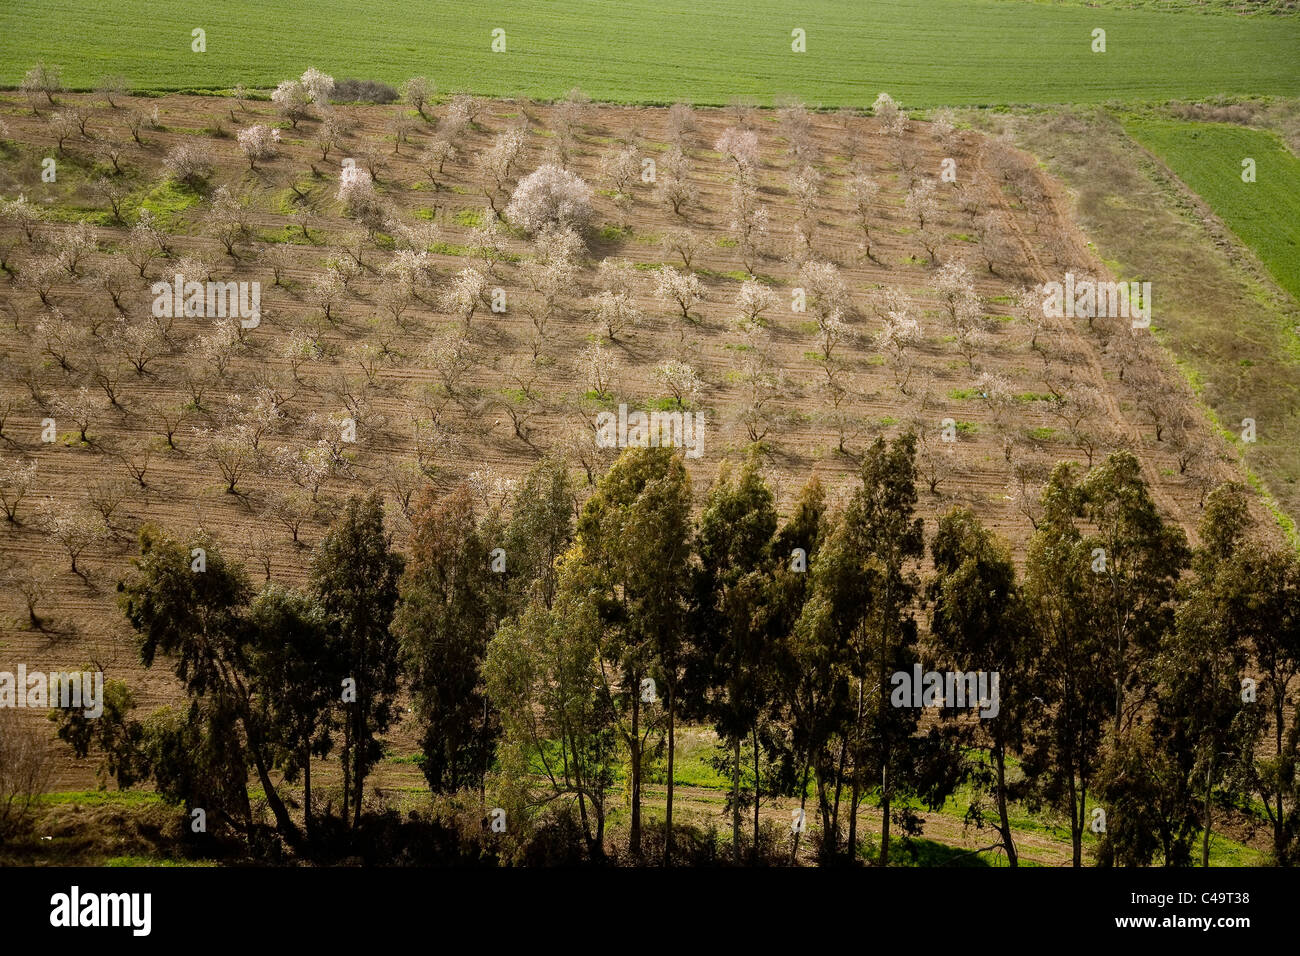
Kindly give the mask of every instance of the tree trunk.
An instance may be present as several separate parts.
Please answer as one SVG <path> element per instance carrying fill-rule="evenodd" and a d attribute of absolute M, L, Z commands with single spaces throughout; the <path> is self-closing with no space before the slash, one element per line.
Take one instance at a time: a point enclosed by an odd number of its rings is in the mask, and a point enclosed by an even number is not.
<path fill-rule="evenodd" d="M 631 818 L 629 846 L 633 859 L 639 861 L 641 853 L 641 813 L 640 800 L 641 778 L 641 755 L 639 731 L 639 680 L 633 679 L 632 718 L 630 753 L 632 763 L 631 792 Z"/>
<path fill-rule="evenodd" d="M 758 861 L 760 814 L 760 758 L 757 721 L 752 730 L 753 754 L 753 761 L 755 776 L 754 799 L 754 822 L 753 839 L 751 851 L 751 861 L 755 866 Z"/>
<path fill-rule="evenodd" d="M 891 797 L 888 776 L 888 764 L 884 763 L 881 769 L 882 791 L 882 799 L 881 803 L 883 816 L 882 820 L 881 843 L 879 865 L 886 868 L 889 864 L 890 832 L 890 813 Z"/>
<path fill-rule="evenodd" d="M 356 706 L 356 714 L 353 747 L 353 829 L 359 826 L 362 808 L 365 749 L 363 745 L 364 735 L 364 706 L 362 700 L 358 699 Z"/>
<path fill-rule="evenodd" d="M 800 813 L 799 818 L 801 823 L 806 827 L 806 803 L 807 785 L 809 781 L 810 769 L 810 760 L 806 761 L 800 789 Z M 796 865 L 798 847 L 802 829 L 796 829 L 792 846 L 791 865 Z"/>
<path fill-rule="evenodd" d="M 350 803 L 351 761 L 350 752 L 351 724 L 350 719 L 344 722 L 344 739 L 340 756 L 341 760 L 343 783 L 343 792 L 342 819 L 345 827 L 349 818 Z"/>
<path fill-rule="evenodd" d="M 1204 799 L 1204 811 L 1202 853 L 1202 866 L 1208 868 L 1209 864 L 1209 847 L 1212 823 L 1212 772 L 1213 762 L 1212 757 L 1207 766 Z"/>
<path fill-rule="evenodd" d="M 999 743 L 995 748 L 994 757 L 997 768 L 997 800 L 1001 835 L 1009 866 L 1013 868 L 1018 867 L 1018 857 L 1013 841 L 1009 824 L 1007 806 L 1007 793 L 1005 779 L 1005 747 Z"/>
<path fill-rule="evenodd" d="M 832 856 L 838 855 L 840 842 L 839 815 L 840 802 L 847 751 L 847 737 L 842 737 L 840 750 L 835 771 L 835 786 L 834 797 L 831 815 L 831 825 L 830 832 L 832 841 L 831 848 Z"/>
<path fill-rule="evenodd" d="M 675 704 L 672 685 L 670 683 L 667 690 L 668 744 L 667 781 L 664 866 L 670 866 L 673 847 L 673 798 L 674 794 Z"/>
<path fill-rule="evenodd" d="M 1073 773 L 1071 773 L 1070 788 L 1071 810 L 1072 862 L 1073 867 L 1078 868 L 1082 866 L 1082 839 L 1083 817 L 1086 807 L 1086 794 L 1079 793 L 1076 800 L 1076 787 Z"/>
<path fill-rule="evenodd" d="M 1275 865 L 1281 866 L 1286 865 L 1286 832 L 1282 788 L 1280 783 L 1275 792 L 1276 810 L 1273 822 Z M 1283 738 L 1284 718 L 1283 695 L 1275 691 L 1274 696 L 1275 738 L 1275 755 L 1280 761 L 1283 751 Z M 1284 686 L 1280 682 L 1274 681 L 1275 688 Z"/>
<path fill-rule="evenodd" d="M 277 828 L 291 846 L 297 846 L 300 842 L 300 835 L 271 780 L 261 752 L 260 742 L 255 735 L 250 734 L 249 747 L 260 782 L 264 790 L 268 805 L 275 817 Z M 246 723 L 245 728 L 247 733 L 249 727 Z"/>
<path fill-rule="evenodd" d="M 733 861 L 736 865 L 740 865 L 740 834 L 741 820 L 739 800 L 740 780 L 740 737 L 737 733 L 733 739 L 733 769 L 732 806 L 733 840 Z"/>
<path fill-rule="evenodd" d="M 847 848 L 848 859 L 852 863 L 856 863 L 857 829 L 858 808 L 860 795 L 860 784 L 858 774 L 854 773 L 851 789 L 851 800 Z"/>
<path fill-rule="evenodd" d="M 304 777 L 304 824 L 308 843 L 312 840 L 314 830 L 312 817 L 311 788 L 310 744 L 306 744 L 305 748 L 303 769 Z"/>

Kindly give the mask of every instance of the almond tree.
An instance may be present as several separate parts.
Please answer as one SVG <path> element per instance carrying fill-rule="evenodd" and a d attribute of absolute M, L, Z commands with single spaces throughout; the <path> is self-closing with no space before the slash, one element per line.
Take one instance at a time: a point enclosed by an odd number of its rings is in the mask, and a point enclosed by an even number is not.
<path fill-rule="evenodd" d="M 440 136 L 431 141 L 419 155 L 418 162 L 422 171 L 424 171 L 435 191 L 441 191 L 446 162 L 455 162 L 459 153 L 455 145 L 447 139 Z"/>
<path fill-rule="evenodd" d="M 767 349 L 755 347 L 744 353 L 739 381 L 745 392 L 739 416 L 751 443 L 763 442 L 772 422 L 769 405 L 781 392 L 781 382 Z"/>
<path fill-rule="evenodd" d="M 386 223 L 390 215 L 373 187 L 374 173 L 359 166 L 347 166 L 340 176 L 337 198 L 343 204 L 348 215 L 366 228 L 367 234 L 371 239 Z"/>
<path fill-rule="evenodd" d="M 145 269 L 147 262 L 136 249 L 152 244 L 159 256 L 170 257 L 172 253 L 171 247 L 167 240 L 167 235 L 149 209 L 143 209 L 138 213 L 136 222 L 132 228 L 128 243 L 132 263 L 138 266 L 141 276 L 145 278 Z"/>
<path fill-rule="evenodd" d="M 0 504 L 9 523 L 16 525 L 21 523 L 18 518 L 18 508 L 31 489 L 37 469 L 37 461 L 24 462 L 20 459 L 0 459 Z"/>
<path fill-rule="evenodd" d="M 131 192 L 130 188 L 122 181 L 109 177 L 99 177 L 91 187 L 92 194 L 98 199 L 106 203 L 109 207 L 114 223 L 125 224 L 122 214 L 122 205 L 129 196 Z"/>
<path fill-rule="evenodd" d="M 589 98 L 579 88 L 573 87 L 566 97 L 554 110 L 552 116 L 555 136 L 552 142 L 552 151 L 562 168 L 567 166 L 575 145 L 578 131 L 581 127 L 589 106 Z"/>
<path fill-rule="evenodd" d="M 465 332 L 459 330 L 442 335 L 432 343 L 426 354 L 426 360 L 440 380 L 447 395 L 457 398 L 463 378 L 477 363 L 477 358 L 473 344 Z"/>
<path fill-rule="evenodd" d="M 660 247 L 667 254 L 676 254 L 682 259 L 684 269 L 689 272 L 694 258 L 703 250 L 703 243 L 696 233 L 690 229 L 679 228 L 669 230 L 660 237 Z"/>
<path fill-rule="evenodd" d="M 678 408 L 688 408 L 694 404 L 703 386 L 703 382 L 693 367 L 678 360 L 669 360 L 656 367 L 654 371 L 655 378 L 667 388 Z"/>
<path fill-rule="evenodd" d="M 328 269 L 314 277 L 307 294 L 307 300 L 320 309 L 323 318 L 328 322 L 334 322 L 336 312 L 346 297 L 346 290 L 341 277 L 336 271 Z"/>
<path fill-rule="evenodd" d="M 498 134 L 489 150 L 483 156 L 480 167 L 483 178 L 483 192 L 493 212 L 499 215 L 498 200 L 514 182 L 517 170 L 523 159 L 526 143 L 526 132 L 518 127 L 510 127 Z"/>
<path fill-rule="evenodd" d="M 63 152 L 66 141 L 77 134 L 79 125 L 75 113 L 70 109 L 63 109 L 51 113 L 46 121 L 46 133 L 55 140 L 58 151 Z"/>
<path fill-rule="evenodd" d="M 642 317 L 639 309 L 630 295 L 605 289 L 595 297 L 592 313 L 597 325 L 611 341 L 616 341 L 621 333 L 639 323 Z"/>
<path fill-rule="evenodd" d="M 28 201 L 24 195 L 19 195 L 17 199 L 11 200 L 0 199 L 0 222 L 9 225 L 13 225 L 21 230 L 28 243 L 34 242 L 39 224 L 45 219 L 41 209 Z"/>
<path fill-rule="evenodd" d="M 298 123 L 309 116 L 309 106 L 312 101 L 311 95 L 301 80 L 283 80 L 271 94 L 271 101 L 282 116 L 290 122 L 293 129 L 297 129 Z"/>
<path fill-rule="evenodd" d="M 245 427 L 240 424 L 228 424 L 215 429 L 196 429 L 196 434 L 206 439 L 204 454 L 216 467 L 226 484 L 225 493 L 238 495 L 238 481 L 257 466 L 257 456 Z"/>
<path fill-rule="evenodd" d="M 467 93 L 456 93 L 451 97 L 439 126 L 439 132 L 447 134 L 450 139 L 455 139 L 462 135 L 465 129 L 475 124 L 478 116 L 485 107 L 484 101 L 480 98 Z"/>
<path fill-rule="evenodd" d="M 633 185 L 638 181 L 642 169 L 636 146 L 628 145 L 616 149 L 605 156 L 602 162 L 602 172 L 616 194 L 631 195 Z"/>
<path fill-rule="evenodd" d="M 87 431 L 98 409 L 98 404 L 87 387 L 83 385 L 75 392 L 57 399 L 55 404 L 59 413 L 71 419 L 78 428 L 79 440 L 82 444 L 89 444 Z"/>
<path fill-rule="evenodd" d="M 751 130 L 730 127 L 722 132 L 714 144 L 714 150 L 722 154 L 733 166 L 738 179 L 748 179 L 759 163 L 759 148 L 757 134 Z"/>
<path fill-rule="evenodd" d="M 690 321 L 690 309 L 703 300 L 703 288 L 698 277 L 693 273 L 684 273 L 668 266 L 661 266 L 656 275 L 655 295 L 665 303 L 675 305 L 681 312 L 683 319 Z"/>
<path fill-rule="evenodd" d="M 736 242 L 742 263 L 749 272 L 754 273 L 759 256 L 763 253 L 769 229 L 769 217 L 767 207 L 760 202 L 756 185 L 751 180 L 739 179 L 732 186 L 729 210 L 729 227 Z"/>
<path fill-rule="evenodd" d="M 42 95 L 50 106 L 56 105 L 55 94 L 64 90 L 61 78 L 61 67 L 46 64 L 43 61 L 39 61 L 26 72 L 19 88 L 28 100 L 34 114 L 37 113 L 37 104 Z"/>
<path fill-rule="evenodd" d="M 256 163 L 260 160 L 269 160 L 276 154 L 275 139 L 270 128 L 262 124 L 257 124 L 240 130 L 237 134 L 237 141 L 249 162 L 250 169 L 256 170 Z"/>
<path fill-rule="evenodd" d="M 808 163 L 813 157 L 811 117 L 806 106 L 802 102 L 795 100 L 781 105 L 777 112 L 778 125 L 781 133 L 787 144 L 796 163 Z"/>
<path fill-rule="evenodd" d="M 805 246 L 810 249 L 812 245 L 813 234 L 815 230 L 819 196 L 823 180 L 822 174 L 812 165 L 805 165 L 791 176 L 789 192 L 793 195 L 799 215 L 799 230 L 804 239 Z"/>
<path fill-rule="evenodd" d="M 617 358 L 605 348 L 602 339 L 596 339 L 589 343 L 580 356 L 580 361 L 584 384 L 588 387 L 588 392 L 598 398 L 604 398 L 609 395 L 614 377 L 617 373 L 619 366 Z"/>
<path fill-rule="evenodd" d="M 214 163 L 211 155 L 206 148 L 195 142 L 186 141 L 172 147 L 163 158 L 163 166 L 176 181 L 196 190 L 213 174 Z"/>
<path fill-rule="evenodd" d="M 97 355 L 91 359 L 90 379 L 104 392 L 109 401 L 111 407 L 124 411 L 119 401 L 118 393 L 120 389 L 123 369 L 115 355 Z"/>
<path fill-rule="evenodd" d="M 508 251 L 505 234 L 500 221 L 492 212 L 490 207 L 485 207 L 479 223 L 473 230 L 471 237 L 471 245 L 476 257 L 482 260 L 486 269 L 495 277 L 497 273 L 499 263 L 507 259 Z"/>
<path fill-rule="evenodd" d="M 86 222 L 82 221 L 60 234 L 57 255 L 58 260 L 70 276 L 75 278 L 80 277 L 80 268 L 87 258 L 98 250 L 98 242 L 95 232 Z"/>
<path fill-rule="evenodd" d="M 406 81 L 402 86 L 400 92 L 405 103 L 416 110 L 422 119 L 427 121 L 429 117 L 425 114 L 425 108 L 429 103 L 436 91 L 435 85 L 424 76 L 416 76 Z"/>
<path fill-rule="evenodd" d="M 982 318 L 982 306 L 976 293 L 974 284 L 964 264 L 957 262 L 951 262 L 940 268 L 935 283 L 941 306 L 954 333 L 959 335 L 965 330 L 973 328 Z"/>
<path fill-rule="evenodd" d="M 905 210 L 917 220 L 918 232 L 931 262 L 935 261 L 935 252 L 940 236 L 934 227 L 939 208 L 934 181 L 925 178 L 911 187 L 905 200 Z"/>
<path fill-rule="evenodd" d="M 835 386 L 842 364 L 836 353 L 839 346 L 852 337 L 852 331 L 844 321 L 842 311 L 837 309 L 828 313 L 820 311 L 815 312 L 818 328 L 818 335 L 820 342 L 820 358 L 827 376 L 829 386 Z"/>
<path fill-rule="evenodd" d="M 696 131 L 698 127 L 693 107 L 688 102 L 676 102 L 670 106 L 667 112 L 667 125 L 668 141 L 678 148 L 683 150 L 687 149 L 686 137 L 691 133 Z"/>
<path fill-rule="evenodd" d="M 924 339 L 918 321 L 911 317 L 905 308 L 889 312 L 884 329 L 877 340 L 877 344 L 887 356 L 894 375 L 895 385 L 906 395 L 913 368 L 910 351 Z"/>
<path fill-rule="evenodd" d="M 521 180 L 515 189 L 505 210 L 505 219 L 533 235 L 548 226 L 577 232 L 587 227 L 592 215 L 591 203 L 593 191 L 579 176 L 559 166 L 545 164 Z"/>
<path fill-rule="evenodd" d="M 42 352 L 52 358 L 64 372 L 72 372 L 74 368 L 71 362 L 72 355 L 87 350 L 89 335 L 85 327 L 73 322 L 57 307 L 38 318 L 35 330 L 40 342 Z"/>
<path fill-rule="evenodd" d="M 219 320 L 213 323 L 211 332 L 199 338 L 197 351 L 204 363 L 211 366 L 218 379 L 224 378 L 228 366 L 237 351 L 239 343 L 238 320 Z"/>
<path fill-rule="evenodd" d="M 234 197 L 224 185 L 216 189 L 209 200 L 209 208 L 208 219 L 214 235 L 225 249 L 228 256 L 236 259 L 235 245 L 248 237 L 251 232 L 251 223 L 245 203 Z"/>
<path fill-rule="evenodd" d="M 82 507 L 49 497 L 44 503 L 41 518 L 42 530 L 66 552 L 70 560 L 70 571 L 79 575 L 84 574 L 78 567 L 78 560 L 85 551 L 103 539 L 104 527 L 101 521 Z"/>
<path fill-rule="evenodd" d="M 333 114 L 325 117 L 317 127 L 314 138 L 316 146 L 321 151 L 321 161 L 325 163 L 328 159 L 330 152 L 341 144 L 344 136 L 344 130 L 338 119 Z"/>
<path fill-rule="evenodd" d="M 863 253 L 869 260 L 875 258 L 872 252 L 872 227 L 876 217 L 875 208 L 880 189 L 879 184 L 864 171 L 858 171 L 851 180 L 849 188 L 854 204 L 856 224 L 862 233 L 862 243 Z"/>
<path fill-rule="evenodd" d="M 125 122 L 126 127 L 136 144 L 141 146 L 145 145 L 141 132 L 151 126 L 150 117 L 143 109 L 133 109 L 128 111 Z"/>
<path fill-rule="evenodd" d="M 851 307 L 847 287 L 839 270 L 833 263 L 810 260 L 804 263 L 799 272 L 798 281 L 805 294 L 806 305 L 820 321 L 837 312 L 842 316 Z"/>
<path fill-rule="evenodd" d="M 661 201 L 667 204 L 675 215 L 682 215 L 683 208 L 695 205 L 698 201 L 698 190 L 690 180 L 687 160 L 681 150 L 674 148 L 668 152 L 658 166 L 656 176 L 656 192 Z"/>
<path fill-rule="evenodd" d="M 462 322 L 466 333 L 468 333 L 473 316 L 484 303 L 488 291 L 486 278 L 476 269 L 466 267 L 453 278 L 441 298 L 441 305 L 443 309 L 456 315 Z"/>
<path fill-rule="evenodd" d="M 126 96 L 127 84 L 125 77 L 115 74 L 102 76 L 95 86 L 95 92 L 104 97 L 107 104 L 111 109 L 119 108 L 114 98 Z"/>
<path fill-rule="evenodd" d="M 740 323 L 744 329 L 749 330 L 766 325 L 763 313 L 776 307 L 779 300 L 777 294 L 766 285 L 751 277 L 742 282 L 736 298 L 736 306 Z"/>

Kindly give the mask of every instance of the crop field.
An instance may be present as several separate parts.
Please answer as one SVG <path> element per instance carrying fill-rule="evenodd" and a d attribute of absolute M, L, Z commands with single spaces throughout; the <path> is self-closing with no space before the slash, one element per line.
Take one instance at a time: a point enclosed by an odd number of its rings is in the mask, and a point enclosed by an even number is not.
<path fill-rule="evenodd" d="M 1272 132 L 1233 125 L 1135 118 L 1125 123 L 1125 130 L 1164 161 L 1191 188 L 1197 192 L 1258 257 L 1282 288 L 1300 301 L 1300 160 Z M 1254 182 L 1244 182 L 1242 162 L 1251 158 L 1255 165 Z"/>
<path fill-rule="evenodd" d="M 1300 498 L 1300 0 L 715 0 L 295 0 L 259 2 L 0 0 L 0 865 L 254 865 L 1134 867 L 1300 865 Z M 73 669 L 104 679 L 98 712 L 54 699 L 56 678 Z M 24 672 L 50 696 L 14 690 Z"/>
<path fill-rule="evenodd" d="M 109 4 L 79 0 L 11 0 L 0 7 L 0 83 L 15 84 L 36 58 L 59 64 L 72 87 L 89 88 L 104 74 L 123 74 L 134 89 L 227 89 L 237 84 L 265 88 L 314 64 L 335 74 L 398 83 L 411 75 L 433 75 L 443 89 L 550 99 L 577 85 L 595 99 L 621 102 L 722 104 L 743 95 L 768 104 L 784 94 L 821 106 L 866 106 L 883 89 L 908 107 L 1160 100 L 1221 94 L 1298 95 L 1300 87 L 1294 52 L 1300 47 L 1300 20 L 1290 17 L 1185 16 L 1163 12 L 1023 3 L 1012 0 L 882 0 L 868 4 L 815 0 L 795 6 L 773 0 L 628 0 L 614 4 L 589 0 L 462 3 L 455 0 L 296 0 L 277 4 L 274 18 L 258 0 L 230 0 L 200 8 L 173 0 L 122 0 Z M 191 52 L 191 30 L 206 31 L 206 53 Z M 1106 53 L 1092 52 L 1093 29 L 1106 30 Z M 792 52 L 794 29 L 805 30 L 808 53 Z M 505 30 L 505 53 L 491 51 L 492 30 Z"/>
<path fill-rule="evenodd" d="M 408 121 L 400 141 L 389 131 L 390 108 L 339 107 L 349 130 L 322 163 L 315 122 L 283 126 L 276 156 L 250 167 L 229 131 L 277 121 L 270 105 L 178 95 L 101 107 L 89 96 L 67 98 L 87 110 L 86 132 L 58 147 L 15 95 L 0 100 L 8 128 L 0 195 L 27 194 L 44 220 L 36 247 L 14 226 L 5 235 L 7 260 L 23 281 L 8 283 L 1 298 L 16 333 L 3 341 L 6 459 L 35 465 L 20 512 L 4 534 L 4 554 L 39 585 L 40 628 L 28 627 L 19 589 L 6 593 L 0 667 L 48 656 L 96 660 L 133 688 L 146 709 L 176 701 L 173 682 L 140 666 L 114 601 L 141 522 L 211 528 L 238 559 L 286 584 L 302 582 L 310 554 L 345 494 L 366 487 L 383 490 L 398 545 L 406 546 L 414 492 L 425 483 L 444 493 L 467 479 L 487 503 L 505 501 L 511 486 L 545 451 L 565 450 L 590 476 L 609 463 L 590 446 L 590 418 L 597 407 L 698 408 L 711 430 L 700 457 L 687 459 L 700 505 L 718 464 L 760 437 L 775 491 L 786 509 L 811 471 L 841 500 L 870 438 L 952 422 L 960 437 L 953 448 L 928 440 L 921 451 L 922 513 L 929 520 L 958 502 L 971 508 L 1021 555 L 1053 460 L 1091 461 L 1117 443 L 1136 450 L 1162 510 L 1191 530 L 1207 489 L 1234 472 L 1180 379 L 1147 333 L 1121 334 L 1104 322 L 1042 321 L 1024 289 L 1068 269 L 1100 269 L 1062 212 L 1062 199 L 1029 157 L 981 135 L 917 123 L 887 135 L 879 119 L 810 114 L 806 147 L 826 159 L 814 218 L 801 214 L 794 193 L 800 168 L 785 154 L 794 114 L 746 113 L 761 147 L 760 189 L 772 221 L 761 248 L 747 256 L 734 239 L 727 159 L 710 148 L 733 114 L 700 109 L 689 132 L 670 133 L 667 110 L 587 106 L 561 146 L 564 108 L 488 101 L 441 175 L 422 159 L 434 125 Z M 523 169 L 564 150 L 570 168 L 598 186 L 592 244 L 563 288 L 546 290 L 547 252 L 516 232 L 489 230 L 491 185 L 478 161 L 513 124 L 528 119 Z M 174 271 L 262 283 L 262 324 L 232 338 L 200 319 L 149 319 L 152 281 Z M 678 215 L 647 186 L 631 186 L 630 206 L 613 203 L 607 159 L 629 144 L 664 161 L 672 138 L 683 136 L 692 199 Z M 844 325 L 788 311 L 806 242 L 843 280 Z M 344 153 L 373 167 L 390 221 L 367 239 L 335 196 Z M 597 310 L 604 258 L 629 266 L 638 321 L 611 333 Z M 360 434 L 344 456 L 301 489 L 287 479 L 342 415 L 354 417 Z M 96 502 L 108 509 L 103 532 L 79 552 L 76 572 L 39 515 L 88 514 Z M 459 317 L 443 295 L 459 274 L 478 270 L 505 294 L 506 311 Z M 963 175 L 935 194 L 928 227 L 919 230 L 909 200 L 921 168 L 953 154 Z M 853 168 L 879 169 L 869 258 L 854 227 Z M 216 174 L 199 189 L 178 181 L 160 161 L 188 143 L 210 151 Z M 944 263 L 967 272 L 980 317 L 955 323 L 939 292 Z M 103 169 L 89 145 L 123 140 L 117 214 L 102 198 Z M 655 291 L 655 277 L 670 267 L 695 276 L 702 296 L 685 311 Z M 773 292 L 759 326 L 738 325 L 737 300 L 750 270 Z M 123 224 L 147 211 L 165 230 L 168 259 L 147 255 L 132 267 L 140 238 Z M 239 195 L 247 229 L 228 251 L 218 239 L 212 202 Z M 428 255 L 431 270 L 404 299 L 388 292 L 411 247 Z M 274 413 L 258 427 L 257 449 L 229 444 L 262 403 Z M 911 345 L 888 346 L 885 328 L 906 315 L 920 324 Z M 135 142 L 124 127 L 137 102 L 159 110 Z M 57 786 L 85 787 L 92 767 L 65 760 Z M 415 767 L 383 764 L 375 780 L 400 791 Z M 39 253 L 66 245 L 82 249 L 74 272 Z M 416 749 L 411 732 L 399 725 L 389 739 L 397 758 Z M 42 183 L 40 157 L 52 150 L 61 158 L 57 182 Z M 41 442 L 42 416 L 60 418 L 57 442 Z M 666 372 L 665 360 L 691 369 L 687 385 Z"/>

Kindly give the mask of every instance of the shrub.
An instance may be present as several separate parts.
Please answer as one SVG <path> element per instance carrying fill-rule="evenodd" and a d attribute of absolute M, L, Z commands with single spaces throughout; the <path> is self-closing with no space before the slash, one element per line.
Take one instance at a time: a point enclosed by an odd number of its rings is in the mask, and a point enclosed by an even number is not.
<path fill-rule="evenodd" d="M 333 103 L 363 103 L 386 104 L 396 102 L 399 98 L 398 91 L 390 85 L 377 81 L 369 81 L 357 79 L 344 79 L 335 82 L 332 94 L 330 98 Z"/>
<path fill-rule="evenodd" d="M 4 708 L 0 710 L 0 840 L 20 833 L 26 824 L 31 804 L 35 798 L 43 792 L 50 776 L 52 760 L 49 747 L 45 739 L 33 724 L 22 719 L 12 709 Z"/>

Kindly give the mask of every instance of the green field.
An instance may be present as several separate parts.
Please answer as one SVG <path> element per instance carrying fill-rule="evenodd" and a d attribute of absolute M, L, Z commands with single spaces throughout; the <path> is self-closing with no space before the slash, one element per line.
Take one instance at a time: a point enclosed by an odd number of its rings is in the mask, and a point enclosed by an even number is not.
<path fill-rule="evenodd" d="M 1124 123 L 1126 131 L 1169 166 L 1178 177 L 1208 202 L 1218 216 L 1251 248 L 1281 286 L 1300 302 L 1300 162 L 1272 132 L 1232 125 L 1135 118 Z M 1242 182 L 1242 159 L 1253 158 L 1256 165 L 1256 182 Z"/>
<path fill-rule="evenodd" d="M 228 88 L 238 83 L 265 88 L 314 64 L 329 74 L 395 82 L 426 73 L 444 89 L 467 89 L 487 95 L 559 96 L 576 84 L 594 98 L 611 101 L 724 103 L 738 95 L 765 102 L 785 93 L 818 105 L 867 105 L 884 89 L 906 106 L 1142 102 L 1226 94 L 1300 94 L 1300 21 L 1294 18 L 1211 16 L 989 0 L 879 0 L 875 2 L 744 0 L 570 0 L 562 5 L 551 0 L 287 0 L 271 5 L 259 0 L 230 0 L 204 5 L 168 0 L 6 0 L 0 6 L 0 83 L 14 86 L 37 58 L 62 66 L 67 84 L 86 89 L 105 73 L 121 73 L 137 89 Z M 506 30 L 507 52 L 490 52 L 490 33 L 495 27 Z M 807 53 L 791 52 L 791 30 L 806 30 Z M 1107 53 L 1091 52 L 1093 28 L 1106 30 Z M 191 52 L 191 30 L 206 30 L 206 53 Z"/>

